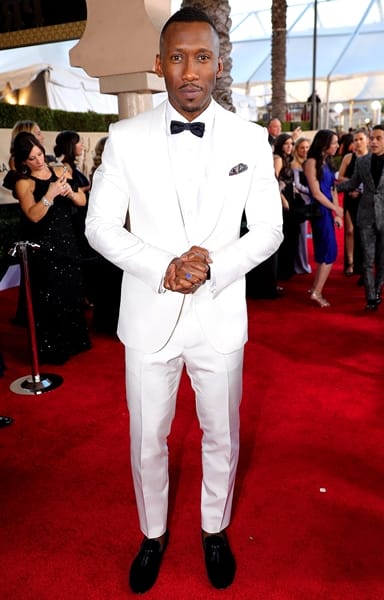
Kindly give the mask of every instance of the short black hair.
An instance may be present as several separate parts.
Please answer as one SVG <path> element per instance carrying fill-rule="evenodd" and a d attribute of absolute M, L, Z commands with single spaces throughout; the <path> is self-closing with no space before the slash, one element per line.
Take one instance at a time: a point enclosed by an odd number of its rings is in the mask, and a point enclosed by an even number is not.
<path fill-rule="evenodd" d="M 179 10 L 172 15 L 166 22 L 163 27 L 161 31 L 160 40 L 161 41 L 167 28 L 173 23 L 178 22 L 204 22 L 209 24 L 216 33 L 218 35 L 219 35 L 216 27 L 213 21 L 205 12 L 198 8 L 194 7 L 186 7 Z"/>
<path fill-rule="evenodd" d="M 384 132 L 384 125 L 383 123 L 379 123 L 381 124 L 378 124 L 372 127 L 372 131 L 375 130 L 383 130 Z"/>

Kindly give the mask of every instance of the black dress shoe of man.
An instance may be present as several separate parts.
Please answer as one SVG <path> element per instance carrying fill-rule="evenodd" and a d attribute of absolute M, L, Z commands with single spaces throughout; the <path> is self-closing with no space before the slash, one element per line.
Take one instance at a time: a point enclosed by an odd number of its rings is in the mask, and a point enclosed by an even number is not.
<path fill-rule="evenodd" d="M 141 545 L 140 549 L 131 566 L 129 577 L 130 587 L 134 593 L 143 593 L 149 590 L 156 582 L 160 568 L 162 559 L 168 543 L 168 533 L 166 531 L 162 545 L 157 539 L 145 538 Z"/>
<path fill-rule="evenodd" d="M 233 555 L 225 531 L 219 534 L 213 535 L 209 535 L 203 539 L 203 547 L 205 555 L 205 563 L 208 577 L 212 585 L 218 589 L 224 589 L 231 585 L 234 579 L 236 570 L 236 563 Z"/>
<path fill-rule="evenodd" d="M 10 425 L 13 423 L 13 419 L 11 417 L 5 416 L 0 416 L 0 428 L 2 428 Z"/>

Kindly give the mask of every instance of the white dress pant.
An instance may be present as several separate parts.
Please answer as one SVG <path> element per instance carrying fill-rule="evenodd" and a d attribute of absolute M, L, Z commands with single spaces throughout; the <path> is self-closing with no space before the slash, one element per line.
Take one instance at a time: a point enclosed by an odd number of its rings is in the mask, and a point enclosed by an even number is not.
<path fill-rule="evenodd" d="M 130 417 L 131 459 L 134 486 L 141 530 L 149 538 L 160 537 L 167 529 L 168 495 L 168 451 L 167 440 L 175 413 L 177 393 L 184 363 L 195 393 L 197 414 L 202 432 L 202 461 L 203 475 L 201 499 L 201 528 L 208 533 L 216 533 L 229 526 L 239 449 L 239 408 L 242 391 L 243 348 L 230 354 L 221 354 L 214 350 L 205 338 L 195 313 L 192 295 L 186 295 L 181 317 L 170 339 L 163 349 L 155 353 L 146 354 L 126 347 L 126 381 L 127 399 Z"/>

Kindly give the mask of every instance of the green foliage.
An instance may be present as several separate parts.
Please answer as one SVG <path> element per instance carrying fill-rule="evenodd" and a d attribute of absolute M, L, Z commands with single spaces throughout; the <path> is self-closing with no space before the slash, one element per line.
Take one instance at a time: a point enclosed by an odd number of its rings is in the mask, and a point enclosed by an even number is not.
<path fill-rule="evenodd" d="M 332 159 L 333 165 L 337 172 L 339 170 L 343 157 L 340 155 L 335 155 Z"/>
<path fill-rule="evenodd" d="M 118 120 L 118 115 L 114 114 L 100 114 L 93 112 L 69 112 L 61 110 L 55 110 L 45 107 L 41 107 L 14 105 L 0 102 L 0 128 L 12 128 L 15 123 L 20 120 L 32 120 L 37 122 L 42 130 L 49 131 L 59 131 L 67 129 L 78 131 L 104 132 L 108 130 L 109 124 Z"/>
<path fill-rule="evenodd" d="M 302 131 L 309 131 L 310 129 L 310 122 L 308 121 L 283 121 L 282 124 L 282 132 L 289 132 L 294 131 L 296 127 L 301 127 Z M 267 121 L 258 121 L 258 124 L 263 125 L 261 126 L 267 127 L 268 123 Z"/>
<path fill-rule="evenodd" d="M 299 127 L 304 131 L 308 131 L 312 128 L 311 127 L 310 121 L 292 121 L 288 122 L 283 123 L 286 127 L 287 128 L 282 130 L 284 131 L 293 131 L 298 127 Z"/>

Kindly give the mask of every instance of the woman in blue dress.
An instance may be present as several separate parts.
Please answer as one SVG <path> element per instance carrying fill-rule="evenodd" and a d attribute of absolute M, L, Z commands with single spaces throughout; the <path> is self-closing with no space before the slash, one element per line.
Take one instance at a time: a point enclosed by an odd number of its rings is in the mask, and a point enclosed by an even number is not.
<path fill-rule="evenodd" d="M 304 169 L 310 191 L 311 201 L 319 204 L 322 216 L 312 221 L 312 231 L 314 251 L 314 258 L 317 265 L 313 285 L 310 291 L 310 298 L 322 308 L 330 306 L 329 302 L 323 297 L 322 292 L 337 256 L 337 248 L 335 232 L 335 226 L 341 227 L 343 223 L 343 210 L 338 201 L 338 197 L 335 187 L 335 170 L 332 164 L 332 159 L 338 148 L 338 137 L 334 131 L 324 129 L 317 132 L 309 149 Z"/>

